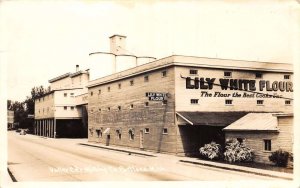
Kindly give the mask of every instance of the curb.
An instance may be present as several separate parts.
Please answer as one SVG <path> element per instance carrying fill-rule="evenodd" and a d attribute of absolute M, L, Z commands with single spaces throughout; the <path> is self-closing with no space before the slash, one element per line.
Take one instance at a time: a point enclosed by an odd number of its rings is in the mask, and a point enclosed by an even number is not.
<path fill-rule="evenodd" d="M 79 143 L 79 145 L 81 145 L 93 147 L 100 148 L 108 150 L 119 151 L 119 152 L 128 153 L 128 155 L 135 154 L 135 155 L 139 155 L 151 157 L 157 157 L 157 156 L 149 154 L 142 153 L 133 151 L 130 151 L 122 149 L 111 148 L 102 146 L 90 145 L 92 144 Z"/>
<path fill-rule="evenodd" d="M 222 166 L 218 166 L 214 164 L 210 164 L 206 163 L 196 162 L 184 160 L 179 160 L 179 162 L 188 163 L 199 165 L 207 166 L 212 167 L 223 169 L 236 171 L 250 173 L 252 174 L 265 176 L 272 177 L 280 178 L 289 180 L 293 180 L 293 177 L 285 177 L 278 175 L 270 174 L 262 172 L 255 172 L 250 170 L 246 170 L 237 168 L 233 168 Z"/>
<path fill-rule="evenodd" d="M 10 178 L 11 178 L 12 182 L 17 182 L 16 178 L 14 176 L 10 170 L 11 169 L 7 168 L 8 173 Z"/>

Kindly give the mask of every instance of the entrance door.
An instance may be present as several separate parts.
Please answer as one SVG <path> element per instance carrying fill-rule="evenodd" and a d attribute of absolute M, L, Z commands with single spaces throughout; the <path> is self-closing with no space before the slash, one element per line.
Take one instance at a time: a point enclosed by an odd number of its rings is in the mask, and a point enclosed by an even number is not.
<path fill-rule="evenodd" d="M 140 149 L 144 149 L 143 144 L 143 130 L 140 130 Z"/>
<path fill-rule="evenodd" d="M 109 146 L 110 139 L 110 135 L 108 135 L 110 134 L 106 135 L 106 146 Z"/>

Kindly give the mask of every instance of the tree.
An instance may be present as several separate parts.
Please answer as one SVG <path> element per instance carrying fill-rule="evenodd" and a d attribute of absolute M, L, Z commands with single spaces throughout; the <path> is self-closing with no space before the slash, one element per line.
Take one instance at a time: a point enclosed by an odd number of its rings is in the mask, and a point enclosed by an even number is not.
<path fill-rule="evenodd" d="M 27 96 L 26 100 L 22 102 L 14 101 L 16 102 L 14 102 L 10 100 L 7 101 L 7 109 L 9 110 L 13 110 L 15 114 L 14 119 L 15 122 L 19 124 L 19 127 L 16 128 L 27 128 L 33 130 L 33 120 L 28 118 L 29 113 L 30 114 L 34 114 L 35 110 L 35 107 L 34 100 L 42 96 L 51 91 L 50 85 L 46 90 L 43 86 L 39 86 L 37 87 L 33 87 L 31 90 L 31 96 Z"/>

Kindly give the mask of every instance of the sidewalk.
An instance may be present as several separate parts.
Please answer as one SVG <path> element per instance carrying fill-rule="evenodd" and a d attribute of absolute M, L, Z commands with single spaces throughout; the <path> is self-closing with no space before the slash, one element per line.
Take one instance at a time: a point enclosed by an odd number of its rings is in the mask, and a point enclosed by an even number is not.
<path fill-rule="evenodd" d="M 86 142 L 82 143 L 78 143 L 81 145 L 100 148 L 103 149 L 110 150 L 127 153 L 130 155 L 132 154 L 136 155 L 140 155 L 150 157 L 170 157 L 174 158 L 179 162 L 194 165 L 201 165 L 206 166 L 223 169 L 249 173 L 265 176 L 278 178 L 290 180 L 293 180 L 293 174 L 262 169 L 247 167 L 237 165 L 229 164 L 225 164 L 211 161 L 201 160 L 197 158 L 183 157 L 178 156 L 159 153 L 156 153 L 148 151 L 144 151 L 130 148 L 114 146 L 106 146 L 100 143 L 93 143 Z"/>

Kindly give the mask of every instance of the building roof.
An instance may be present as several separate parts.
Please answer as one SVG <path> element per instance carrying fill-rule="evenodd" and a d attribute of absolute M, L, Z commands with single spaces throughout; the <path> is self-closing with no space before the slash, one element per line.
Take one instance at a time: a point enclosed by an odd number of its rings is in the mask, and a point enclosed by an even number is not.
<path fill-rule="evenodd" d="M 71 76 L 69 77 L 73 77 L 83 74 L 89 74 L 88 71 L 78 71 L 69 75 Z"/>
<path fill-rule="evenodd" d="M 70 76 L 71 74 L 72 73 L 67 73 L 62 75 L 61 75 L 49 80 L 49 83 L 51 83 L 62 79 Z"/>
<path fill-rule="evenodd" d="M 176 112 L 176 114 L 186 121 L 188 124 L 193 125 L 199 125 L 218 126 L 226 126 L 234 122 L 247 114 L 249 112 L 193 112 L 179 111 L 181 112 Z"/>
<path fill-rule="evenodd" d="M 205 68 L 234 70 L 260 71 L 263 72 L 279 72 L 293 74 L 293 65 L 286 63 L 262 62 L 251 61 L 237 60 L 224 59 L 216 58 L 196 57 L 190 56 L 173 55 L 168 57 L 167 57 L 148 63 L 113 74 L 94 80 L 90 81 L 87 87 L 92 87 L 103 84 L 142 74 L 147 72 L 172 66 L 183 66 Z"/>
<path fill-rule="evenodd" d="M 115 34 L 109 37 L 110 38 L 117 36 L 126 38 L 126 36 L 117 34 Z"/>
<path fill-rule="evenodd" d="M 278 128 L 277 117 L 272 114 L 274 113 L 250 113 L 248 114 L 236 121 L 231 124 L 222 130 L 227 131 L 254 131 L 252 130 L 259 131 L 278 131 Z"/>

